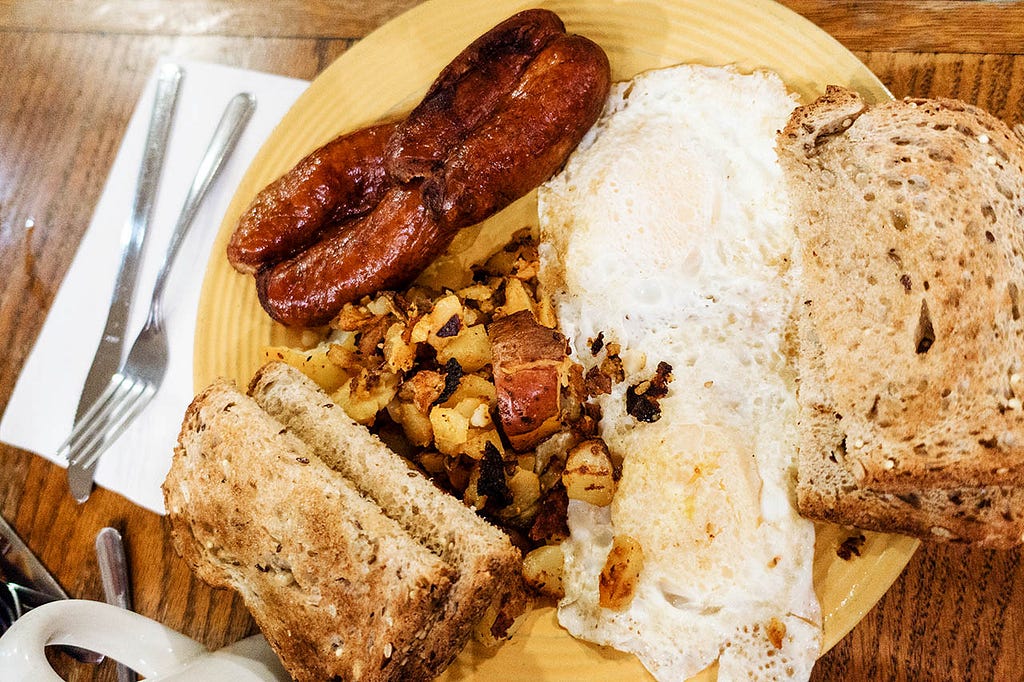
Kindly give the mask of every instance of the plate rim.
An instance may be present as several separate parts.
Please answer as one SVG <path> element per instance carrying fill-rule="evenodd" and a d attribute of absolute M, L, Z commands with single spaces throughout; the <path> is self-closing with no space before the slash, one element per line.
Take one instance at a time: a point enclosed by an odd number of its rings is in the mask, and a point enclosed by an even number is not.
<path fill-rule="evenodd" d="M 237 218 L 258 190 L 268 181 L 290 167 L 309 150 L 327 141 L 327 135 L 312 136 L 305 147 L 294 147 L 290 153 L 274 157 L 289 125 L 294 126 L 299 113 L 312 116 L 322 91 L 344 77 L 344 73 L 380 62 L 379 43 L 395 40 L 396 36 L 421 34 L 424 26 L 434 26 L 434 17 L 456 8 L 462 10 L 470 6 L 479 12 L 480 5 L 487 5 L 495 16 L 503 17 L 528 7 L 543 6 L 564 15 L 566 9 L 602 4 L 600 0 L 559 0 L 537 3 L 513 0 L 427 0 L 388 21 L 354 44 L 318 74 L 266 138 L 239 183 L 223 218 L 203 275 L 193 350 L 193 381 L 195 390 L 200 390 L 214 377 L 210 370 L 219 361 L 211 358 L 207 346 L 219 283 L 212 274 L 224 269 L 224 249 Z M 883 579 L 857 584 L 861 588 L 843 597 L 840 604 L 843 623 L 825 632 L 821 656 L 847 635 L 877 603 L 899 577 L 915 553 L 921 541 L 906 536 L 869 534 L 873 539 L 884 538 L 885 548 L 874 556 L 874 563 L 865 572 L 881 574 Z M 810 35 L 825 52 L 842 58 L 844 65 L 856 64 L 857 83 L 840 83 L 856 88 L 871 102 L 893 98 L 882 82 L 842 44 L 803 16 L 773 0 L 719 0 L 720 11 L 740 4 L 750 14 L 759 14 L 769 19 L 791 25 L 797 33 Z M 423 83 L 419 90 L 413 89 L 405 97 L 370 108 L 377 113 L 358 117 L 348 116 L 330 135 L 353 126 L 368 124 L 379 117 L 393 116 L 413 105 L 427 85 Z M 658 6 L 681 7 L 705 6 L 697 0 L 667 0 Z M 644 3 L 617 2 L 603 3 L 603 7 L 640 6 Z M 455 43 L 448 52 L 452 56 L 461 49 L 462 43 Z M 822 613 L 826 624 L 836 615 Z M 397 52 L 403 56 L 410 45 Z M 567 26 L 573 31 L 574 25 L 567 19 Z M 586 34 L 581 25 L 577 31 Z M 224 355 L 219 356 L 222 367 Z"/>

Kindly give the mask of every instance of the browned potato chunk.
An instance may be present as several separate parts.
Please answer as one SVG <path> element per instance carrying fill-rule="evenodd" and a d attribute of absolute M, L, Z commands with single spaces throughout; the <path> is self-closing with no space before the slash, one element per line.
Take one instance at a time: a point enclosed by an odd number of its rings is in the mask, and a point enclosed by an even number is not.
<path fill-rule="evenodd" d="M 486 329 L 483 324 L 477 324 L 463 329 L 446 344 L 439 348 L 437 354 L 438 362 L 442 365 L 452 358 L 456 359 L 465 372 L 469 373 L 477 371 L 491 363 L 491 344 L 488 338 Z"/>
<path fill-rule="evenodd" d="M 505 433 L 514 449 L 521 452 L 533 448 L 541 441 L 561 428 L 561 395 L 569 364 L 565 338 L 558 332 L 538 324 L 531 312 L 523 311 L 492 322 L 488 331 L 492 347 L 493 371 L 500 420 Z"/>
<path fill-rule="evenodd" d="M 398 376 L 392 373 L 368 370 L 364 370 L 352 378 L 330 395 L 334 402 L 341 406 L 352 419 L 360 424 L 369 425 L 373 423 L 378 412 L 384 409 L 394 398 L 398 389 Z"/>
<path fill-rule="evenodd" d="M 394 400 L 387 407 L 390 417 L 401 426 L 410 443 L 419 447 L 429 446 L 433 440 L 433 429 L 430 419 L 412 403 Z"/>
<path fill-rule="evenodd" d="M 597 506 L 606 506 L 612 502 L 616 488 L 616 483 L 613 476 L 613 467 L 606 444 L 601 439 L 590 439 L 580 443 L 570 450 L 562 476 L 562 480 L 570 499 L 581 500 Z"/>
<path fill-rule="evenodd" d="M 620 534 L 614 537 L 612 546 L 599 578 L 599 605 L 604 608 L 622 610 L 629 606 L 635 594 L 644 562 L 643 548 L 638 541 L 628 535 Z"/>
<path fill-rule="evenodd" d="M 562 578 L 563 574 L 564 557 L 561 545 L 547 545 L 536 548 L 524 556 L 522 572 L 524 579 L 529 586 L 546 596 L 556 599 L 561 599 L 564 595 Z"/>
<path fill-rule="evenodd" d="M 264 361 L 282 361 L 298 369 L 321 387 L 325 392 L 332 393 L 348 380 L 350 374 L 327 356 L 333 344 L 323 343 L 313 348 L 305 350 L 283 346 L 269 346 L 264 348 Z"/>
<path fill-rule="evenodd" d="M 469 419 L 455 408 L 436 406 L 430 410 L 429 418 L 433 431 L 436 447 L 442 453 L 452 455 L 460 453 L 469 438 Z"/>

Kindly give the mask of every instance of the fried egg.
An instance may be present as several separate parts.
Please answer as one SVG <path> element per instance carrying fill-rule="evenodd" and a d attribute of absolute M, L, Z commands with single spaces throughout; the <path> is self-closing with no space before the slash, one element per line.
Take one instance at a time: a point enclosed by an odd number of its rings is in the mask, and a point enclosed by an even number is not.
<path fill-rule="evenodd" d="M 603 115 L 559 173 L 539 190 L 542 286 L 554 299 L 562 328 L 585 367 L 601 362 L 604 351 L 593 352 L 595 338 L 620 344 L 626 378 L 597 400 L 602 412 L 600 434 L 623 466 L 612 504 L 601 508 L 574 499 L 569 506 L 570 538 L 563 544 L 565 596 L 558 605 L 559 622 L 574 636 L 635 654 L 657 680 L 684 680 L 717 663 L 719 679 L 807 679 L 821 647 L 821 614 L 812 583 L 814 527 L 795 512 L 794 493 L 797 404 L 789 343 L 799 265 L 774 139 L 797 103 L 775 74 L 743 74 L 733 69 L 685 65 L 647 72 L 614 87 Z M 615 537 L 629 535 L 643 548 L 643 563 L 632 599 L 622 608 L 601 607 L 599 581 Z M 659 361 L 671 364 L 673 377 L 655 422 L 641 422 L 626 412 L 626 390 L 651 378 Z"/>

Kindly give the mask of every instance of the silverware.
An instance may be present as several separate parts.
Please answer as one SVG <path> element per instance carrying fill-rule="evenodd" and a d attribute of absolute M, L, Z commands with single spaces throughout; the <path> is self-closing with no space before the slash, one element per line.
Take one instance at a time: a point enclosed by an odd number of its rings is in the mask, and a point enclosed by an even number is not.
<path fill-rule="evenodd" d="M 0 516 L 0 634 L 26 611 L 48 602 L 68 598 L 68 595 L 42 563 L 32 552 L 2 516 Z M 103 655 L 72 647 L 61 647 L 65 652 L 84 663 L 97 663 L 103 660 Z"/>
<path fill-rule="evenodd" d="M 128 239 L 122 246 L 121 260 L 104 329 L 76 408 L 75 425 L 79 424 L 83 416 L 101 394 L 120 363 L 124 347 L 124 335 L 135 287 L 137 283 L 140 258 L 151 218 L 170 129 L 183 76 L 183 69 L 174 63 L 162 66 L 156 85 L 156 93 L 133 202 Z M 83 487 L 87 498 L 93 475 L 94 463 L 90 467 L 69 466 L 68 474 L 74 496 L 80 501 Z M 67 452 L 62 449 L 58 456 L 67 456 Z"/>
<path fill-rule="evenodd" d="M 95 546 L 105 600 L 109 604 L 131 611 L 129 576 L 124 548 L 121 535 L 115 528 L 105 527 L 98 532 L 95 541 Z M 116 663 L 116 673 L 118 682 L 136 682 L 137 676 L 132 669 L 121 663 Z"/>
<path fill-rule="evenodd" d="M 151 400 L 160 386 L 167 369 L 169 350 L 163 316 L 162 297 L 167 278 L 181 244 L 203 199 L 248 122 L 255 105 L 255 98 L 246 92 L 234 97 L 229 103 L 200 164 L 183 207 L 155 283 L 146 322 L 124 361 L 110 379 L 106 389 L 83 416 L 61 448 L 61 453 L 67 453 L 69 462 L 68 477 L 72 493 L 79 502 L 85 502 L 91 492 L 92 474 L 97 460 Z"/>

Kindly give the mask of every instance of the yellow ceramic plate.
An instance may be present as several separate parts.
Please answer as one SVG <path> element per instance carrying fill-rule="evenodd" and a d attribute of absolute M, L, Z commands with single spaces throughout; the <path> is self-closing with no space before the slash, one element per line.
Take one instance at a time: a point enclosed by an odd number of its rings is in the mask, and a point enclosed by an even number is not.
<path fill-rule="evenodd" d="M 259 189 L 283 173 L 306 153 L 341 132 L 411 109 L 443 66 L 469 42 L 502 19 L 534 4 L 517 0 L 432 0 L 402 15 L 359 42 L 317 78 L 272 133 L 242 181 L 226 214 L 204 281 L 195 342 L 195 382 L 199 388 L 217 376 L 228 376 L 244 386 L 259 364 L 263 346 L 288 340 L 288 334 L 269 320 L 258 304 L 251 278 L 234 273 L 222 253 L 238 216 Z M 615 80 L 627 78 L 643 70 L 684 62 L 773 69 L 805 100 L 814 99 L 830 82 L 853 87 L 873 102 L 890 98 L 884 87 L 852 54 L 812 24 L 783 7 L 765 0 L 676 0 L 661 2 L 638 0 L 557 0 L 541 4 L 561 15 L 570 31 L 587 35 L 608 52 Z M 644 670 L 633 657 L 574 640 L 558 627 L 552 608 L 535 609 L 514 638 L 493 653 L 470 646 L 446 674 L 448 679 L 525 680 L 644 680 Z M 845 535 L 833 526 L 820 526 L 815 559 L 815 585 L 823 608 L 826 650 L 847 634 L 896 579 L 916 548 L 916 541 L 894 536 L 868 535 L 860 557 L 844 562 L 834 551 Z M 528 197 L 489 221 L 488 229 L 503 232 L 530 221 L 536 198 Z"/>

